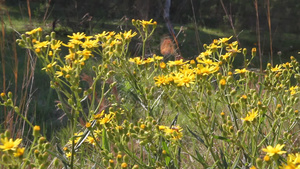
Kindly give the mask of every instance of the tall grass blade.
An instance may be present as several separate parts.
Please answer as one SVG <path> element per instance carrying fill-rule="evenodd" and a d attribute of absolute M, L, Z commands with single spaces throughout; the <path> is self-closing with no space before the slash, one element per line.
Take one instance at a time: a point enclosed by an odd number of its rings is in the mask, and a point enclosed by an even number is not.
<path fill-rule="evenodd" d="M 64 151 L 59 147 L 61 146 L 56 145 L 56 147 L 57 151 L 62 155 L 59 155 L 55 153 L 48 150 L 48 152 L 54 156 L 55 156 L 59 159 L 61 160 L 65 167 L 66 168 L 69 166 L 68 161 L 65 156 L 65 155 Z"/>
<path fill-rule="evenodd" d="M 102 130 L 102 149 L 104 149 L 109 150 L 109 146 L 107 137 L 106 130 Z"/>
<path fill-rule="evenodd" d="M 162 146 L 163 150 L 165 150 L 168 155 L 170 152 L 166 142 L 164 141 L 162 141 Z M 169 166 L 169 164 L 171 160 L 172 159 L 168 156 L 165 157 L 166 166 Z"/>
<path fill-rule="evenodd" d="M 241 152 L 239 152 L 234 161 L 231 167 L 231 169 L 235 169 L 238 167 L 236 167 L 238 163 L 240 160 L 240 156 Z"/>
<path fill-rule="evenodd" d="M 226 160 L 226 158 L 222 150 L 223 149 L 219 149 L 220 153 L 220 155 L 222 162 L 222 166 L 224 166 L 224 168 L 228 168 L 228 164 Z"/>
<path fill-rule="evenodd" d="M 214 138 L 217 139 L 222 140 L 228 142 L 232 142 L 230 139 L 226 138 L 227 137 L 213 135 Z"/>
<path fill-rule="evenodd" d="M 273 49 L 272 38 L 272 34 L 271 21 L 270 6 L 270 0 L 267 0 L 267 16 L 269 31 L 270 50 L 271 60 L 271 64 L 273 67 Z"/>
<path fill-rule="evenodd" d="M 27 0 L 27 6 L 29 19 L 30 23 L 32 23 L 31 20 L 31 11 L 30 4 L 30 0 Z"/>
<path fill-rule="evenodd" d="M 2 92 L 6 93 L 6 80 L 5 63 L 5 26 L 4 21 L 2 15 L 1 17 L 1 22 L 2 30 L 1 28 L 2 35 L 1 33 L 2 37 L 0 40 L 1 55 L 2 71 L 2 85 L 3 87 Z M 5 121 L 4 124 L 4 128 L 7 128 L 6 118 L 7 116 L 6 106 L 5 108 L 4 106 L 3 111 L 4 116 L 3 116 Z"/>
<path fill-rule="evenodd" d="M 177 114 L 172 122 L 170 126 L 171 129 L 172 127 L 172 126 L 176 125 L 178 118 L 179 113 L 177 113 Z"/>
<path fill-rule="evenodd" d="M 199 141 L 207 148 L 209 147 L 205 144 L 204 140 L 200 138 L 201 137 L 189 129 L 189 127 L 187 127 L 188 131 Z"/>
<path fill-rule="evenodd" d="M 195 151 L 197 156 L 198 157 L 194 159 L 201 163 L 204 168 L 208 168 L 209 166 L 206 162 L 202 155 L 196 150 Z"/>

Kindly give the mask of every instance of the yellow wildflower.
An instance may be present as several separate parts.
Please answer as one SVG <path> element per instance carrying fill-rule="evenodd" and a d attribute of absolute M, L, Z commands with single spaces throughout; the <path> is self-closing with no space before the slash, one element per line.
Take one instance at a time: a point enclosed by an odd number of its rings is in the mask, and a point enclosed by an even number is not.
<path fill-rule="evenodd" d="M 249 111 L 247 115 L 245 118 L 240 118 L 245 122 L 250 122 L 254 121 L 254 120 L 258 115 L 258 111 L 255 111 L 253 108 L 250 113 Z"/>
<path fill-rule="evenodd" d="M 103 118 L 97 121 L 101 124 L 105 124 L 109 122 L 115 117 L 115 113 L 113 112 L 108 113 L 110 114 L 105 114 Z"/>
<path fill-rule="evenodd" d="M 194 70 L 192 69 L 190 69 L 190 64 L 184 64 L 186 65 L 182 65 L 180 70 L 179 71 L 184 74 L 190 74 L 194 73 Z"/>
<path fill-rule="evenodd" d="M 213 61 L 210 59 L 198 57 L 196 59 L 198 63 L 204 64 L 207 65 L 215 65 L 213 66 L 218 65 L 218 63 Z"/>
<path fill-rule="evenodd" d="M 246 72 L 250 72 L 245 68 L 241 69 L 235 69 L 235 74 L 245 74 Z"/>
<path fill-rule="evenodd" d="M 8 139 L 6 136 L 3 140 L 2 138 L 1 141 L 3 145 L 0 145 L 0 149 L 2 149 L 4 151 L 12 150 L 15 151 L 19 145 L 21 143 L 22 139 L 19 139 L 19 138 L 14 141 L 13 140 L 11 137 L 8 141 Z"/>
<path fill-rule="evenodd" d="M 35 125 L 33 129 L 35 131 L 40 131 L 40 127 L 41 126 Z"/>
<path fill-rule="evenodd" d="M 55 40 L 53 44 L 51 44 L 51 49 L 53 50 L 57 50 L 61 47 L 62 41 L 58 40 Z"/>
<path fill-rule="evenodd" d="M 25 150 L 25 147 L 21 148 L 17 148 L 16 152 L 12 154 L 14 154 L 14 157 L 19 157 L 23 155 Z"/>
<path fill-rule="evenodd" d="M 226 48 L 226 49 L 228 52 L 230 56 L 235 56 L 237 53 L 241 53 L 241 49 L 240 48 L 239 50 L 237 45 L 235 46 L 231 46 Z"/>
<path fill-rule="evenodd" d="M 69 42 L 66 44 L 62 43 L 62 45 L 71 49 L 75 47 L 75 44 Z"/>
<path fill-rule="evenodd" d="M 169 127 L 160 125 L 159 128 L 159 130 L 164 130 Z"/>
<path fill-rule="evenodd" d="M 220 83 L 221 86 L 225 86 L 226 84 L 226 80 L 225 79 L 221 79 L 219 83 Z"/>
<path fill-rule="evenodd" d="M 211 50 L 212 52 L 216 52 L 218 48 L 221 48 L 221 46 L 219 46 L 214 43 L 213 43 L 211 44 L 207 47 L 207 48 Z"/>
<path fill-rule="evenodd" d="M 49 51 L 48 55 L 51 56 L 53 56 L 53 52 L 51 51 Z"/>
<path fill-rule="evenodd" d="M 41 49 L 40 48 L 36 48 L 35 51 L 36 53 L 40 53 L 41 51 Z"/>
<path fill-rule="evenodd" d="M 25 34 L 29 35 L 36 34 L 34 33 L 38 32 L 42 31 L 42 28 L 40 27 L 38 28 L 37 28 L 25 33 Z"/>
<path fill-rule="evenodd" d="M 86 37 L 85 34 L 86 33 L 82 33 L 76 32 L 78 33 L 73 33 L 71 37 L 71 35 L 68 35 L 68 37 L 74 40 L 80 40 Z"/>
<path fill-rule="evenodd" d="M 160 62 L 160 68 L 165 69 L 166 68 L 166 64 L 164 62 Z"/>
<path fill-rule="evenodd" d="M 209 57 L 212 53 L 212 51 L 210 50 L 206 50 L 205 52 L 199 53 L 201 54 L 197 57 L 202 58 L 208 58 L 208 55 Z"/>
<path fill-rule="evenodd" d="M 208 65 L 204 66 L 203 64 L 197 64 L 197 68 L 194 69 L 194 71 L 195 71 L 197 75 L 205 76 L 216 72 L 219 71 L 219 66 L 217 65 Z"/>
<path fill-rule="evenodd" d="M 270 156 L 266 155 L 265 157 L 264 155 L 264 161 L 268 162 L 269 160 L 270 162 Z"/>
<path fill-rule="evenodd" d="M 65 56 L 65 60 L 69 60 L 74 61 L 75 59 L 75 53 L 74 53 L 70 50 L 69 49 L 69 54 Z"/>
<path fill-rule="evenodd" d="M 256 48 L 252 48 L 251 53 L 252 57 L 256 56 L 257 49 Z"/>
<path fill-rule="evenodd" d="M 162 56 L 156 56 L 154 53 L 153 58 L 156 60 L 163 60 L 164 57 Z"/>
<path fill-rule="evenodd" d="M 181 60 L 170 61 L 167 63 L 170 67 L 175 66 L 182 65 L 188 62 L 189 61 L 185 61 L 184 63 L 183 59 L 179 59 Z"/>
<path fill-rule="evenodd" d="M 52 63 L 50 63 L 45 67 L 41 70 L 46 70 L 44 69 L 48 70 L 46 69 L 51 69 L 52 67 L 56 65 L 57 62 L 56 61 Z"/>
<path fill-rule="evenodd" d="M 148 58 L 143 61 L 144 63 L 145 64 L 154 62 L 154 58 L 149 58 L 151 57 Z"/>
<path fill-rule="evenodd" d="M 86 142 L 94 146 L 96 145 L 95 139 L 93 137 L 89 136 L 88 136 L 86 140 Z"/>
<path fill-rule="evenodd" d="M 167 127 L 163 130 L 164 132 L 167 136 L 171 136 L 172 140 L 176 140 L 175 141 L 182 138 L 183 134 L 182 133 L 182 128 L 178 126 L 172 126 L 171 128 Z"/>
<path fill-rule="evenodd" d="M 128 164 L 127 166 L 127 162 L 126 164 L 125 162 L 121 164 L 121 168 L 127 168 Z"/>
<path fill-rule="evenodd" d="M 103 110 L 102 109 L 101 113 L 100 113 L 93 115 L 94 120 L 95 119 L 99 119 L 103 116 L 105 111 Z"/>
<path fill-rule="evenodd" d="M 295 153 L 297 154 L 288 154 L 287 163 L 287 164 L 291 165 L 289 164 L 292 164 L 296 166 L 300 167 L 300 153 Z"/>
<path fill-rule="evenodd" d="M 38 42 L 38 40 L 35 45 L 34 43 L 34 48 L 41 48 L 46 47 L 51 43 L 48 41 Z"/>
<path fill-rule="evenodd" d="M 137 35 L 137 33 L 135 32 L 132 33 L 132 30 L 128 30 L 130 31 L 125 31 L 123 34 L 125 40 L 131 39 L 133 37 Z"/>
<path fill-rule="evenodd" d="M 69 158 L 73 155 L 71 154 L 73 153 L 69 152 L 67 154 L 66 152 L 66 157 Z"/>
<path fill-rule="evenodd" d="M 85 40 L 81 45 L 82 48 L 89 48 L 87 49 L 99 47 L 99 43 L 98 45 L 99 40 L 98 39 L 94 40 L 93 40 L 87 39 L 89 40 Z"/>
<path fill-rule="evenodd" d="M 154 77 L 155 82 L 156 80 L 155 85 L 159 87 L 162 85 L 166 85 L 169 84 L 170 81 L 169 81 L 168 77 L 163 75 L 159 75 L 159 76 Z"/>
<path fill-rule="evenodd" d="M 151 20 L 147 21 L 144 20 L 140 21 L 143 27 L 144 30 L 148 25 L 157 25 L 157 23 L 155 20 L 154 23 L 152 18 Z"/>
<path fill-rule="evenodd" d="M 92 53 L 92 51 L 85 49 L 81 51 L 79 51 L 75 52 L 79 55 L 80 55 L 84 57 L 84 61 L 85 60 L 89 59 L 90 56 L 94 56 Z"/>
<path fill-rule="evenodd" d="M 60 71 L 57 71 L 55 74 L 58 76 L 56 77 L 60 77 L 70 73 L 73 69 L 71 66 L 63 66 L 65 67 L 60 67 Z"/>
<path fill-rule="evenodd" d="M 95 35 L 96 38 L 99 39 L 100 39 L 107 36 L 108 34 L 108 32 L 104 31 L 100 34 Z"/>
<path fill-rule="evenodd" d="M 271 68 L 272 73 L 273 72 L 277 72 L 282 70 L 281 67 L 282 69 L 282 65 L 276 65 L 275 67 Z"/>
<path fill-rule="evenodd" d="M 292 96 L 293 95 L 294 95 L 298 93 L 298 88 L 300 87 L 296 86 L 293 86 L 289 88 L 289 90 Z"/>
<path fill-rule="evenodd" d="M 224 45 L 228 43 L 227 42 L 232 38 L 232 36 L 228 38 L 221 38 L 218 40 L 218 44 Z"/>
<path fill-rule="evenodd" d="M 178 87 L 179 86 L 183 86 L 190 87 L 190 84 L 193 84 L 195 80 L 195 76 L 192 72 L 191 74 L 185 73 L 176 73 L 173 75 L 176 75 L 172 78 L 174 78 L 174 83 L 176 83 Z"/>
<path fill-rule="evenodd" d="M 89 122 L 87 122 L 85 126 L 87 127 L 85 128 L 87 128 L 91 127 L 91 123 Z"/>
<path fill-rule="evenodd" d="M 220 57 L 226 61 L 228 61 L 229 60 L 231 55 L 229 54 L 231 53 L 225 53 L 224 55 L 220 55 L 222 56 Z"/>
<path fill-rule="evenodd" d="M 131 58 L 130 57 L 129 62 L 136 63 L 137 65 L 141 65 L 145 63 L 140 59 L 142 58 L 138 57 L 134 57 L 136 58 Z"/>
<path fill-rule="evenodd" d="M 278 155 L 276 154 L 280 155 L 286 153 L 286 151 L 281 151 L 281 150 L 285 145 L 278 144 L 274 147 L 270 146 L 267 146 L 267 148 L 264 148 L 261 150 L 267 153 L 267 155 L 271 156 Z"/>

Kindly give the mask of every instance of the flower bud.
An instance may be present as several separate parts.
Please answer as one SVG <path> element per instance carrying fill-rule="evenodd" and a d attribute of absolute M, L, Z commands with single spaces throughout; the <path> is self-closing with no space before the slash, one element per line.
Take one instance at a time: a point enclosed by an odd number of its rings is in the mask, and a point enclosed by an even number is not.
<path fill-rule="evenodd" d="M 252 48 L 251 53 L 252 57 L 255 57 L 256 56 L 256 52 L 257 52 L 256 48 Z"/>
<path fill-rule="evenodd" d="M 140 167 L 138 165 L 134 165 L 132 169 L 138 169 Z"/>
<path fill-rule="evenodd" d="M 4 134 L 5 137 L 10 138 L 11 136 L 11 132 L 8 130 L 6 130 Z"/>
<path fill-rule="evenodd" d="M 245 57 L 247 54 L 247 49 L 245 48 L 244 47 L 242 52 Z"/>
<path fill-rule="evenodd" d="M 129 156 L 128 155 L 124 155 L 123 158 L 123 162 L 128 163 L 129 161 Z"/>
<path fill-rule="evenodd" d="M 263 162 L 261 158 L 257 158 L 256 160 L 256 164 L 258 168 L 262 168 L 263 164 Z"/>
<path fill-rule="evenodd" d="M 50 35 L 52 39 L 55 39 L 56 34 L 53 30 L 53 33 L 52 31 Z"/>
<path fill-rule="evenodd" d="M 2 162 L 7 163 L 9 163 L 8 159 L 9 161 L 9 159 L 7 155 L 5 154 L 3 154 L 2 157 Z"/>
<path fill-rule="evenodd" d="M 121 164 L 121 168 L 122 168 L 126 169 L 128 165 L 128 164 L 124 162 Z"/>
<path fill-rule="evenodd" d="M 37 126 L 37 125 L 33 127 L 33 136 L 37 137 L 38 135 L 39 137 L 40 131 L 40 126 Z"/>
<path fill-rule="evenodd" d="M 45 38 L 47 41 L 50 41 L 50 36 L 48 35 L 46 35 Z"/>

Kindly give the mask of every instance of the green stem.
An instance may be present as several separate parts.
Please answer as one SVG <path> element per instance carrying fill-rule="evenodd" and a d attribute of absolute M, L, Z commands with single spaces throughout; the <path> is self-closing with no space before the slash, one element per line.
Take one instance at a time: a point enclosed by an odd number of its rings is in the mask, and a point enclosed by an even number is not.
<path fill-rule="evenodd" d="M 31 156 L 31 154 L 37 141 L 38 137 L 36 136 L 34 136 L 34 139 L 29 150 L 30 150 L 28 154 L 27 153 L 27 158 L 30 158 Z M 24 164 L 21 169 L 24 169 L 26 167 L 25 163 L 22 164 Z M 31 161 L 29 159 L 26 160 Z"/>

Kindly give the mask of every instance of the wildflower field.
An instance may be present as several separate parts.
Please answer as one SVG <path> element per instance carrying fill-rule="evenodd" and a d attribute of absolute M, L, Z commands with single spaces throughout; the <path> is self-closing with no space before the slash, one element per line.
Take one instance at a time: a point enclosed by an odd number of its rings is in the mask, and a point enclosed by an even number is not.
<path fill-rule="evenodd" d="M 94 36 L 79 32 L 66 36 L 70 39 L 66 42 L 57 39 L 54 32 L 48 35 L 44 34 L 42 28 L 37 28 L 23 34 L 17 41 L 18 45 L 31 52 L 43 66 L 42 70 L 46 72 L 51 81 L 49 86 L 55 90 L 59 101 L 54 103 L 59 110 L 63 111 L 68 120 L 67 132 L 70 136 L 67 141 L 58 138 L 56 143 L 42 134 L 40 126 L 31 123 L 14 101 L 16 97 L 13 92 L 1 93 L 0 104 L 10 112 L 16 114 L 25 121 L 32 131 L 32 141 L 25 144 L 21 138 L 7 132 L 1 134 L 0 151 L 1 158 L 0 167 L 5 168 L 105 168 L 117 169 L 122 168 L 142 169 L 211 168 L 249 168 L 253 169 L 280 168 L 293 169 L 300 168 L 300 151 L 299 88 L 300 76 L 299 63 L 292 55 L 289 62 L 276 65 L 267 64 L 266 70 L 256 71 L 248 67 L 256 56 L 256 48 L 248 49 L 239 47 L 238 42 L 231 37 L 221 37 L 204 46 L 205 50 L 195 58 L 188 60 L 178 56 L 161 56 L 157 54 L 149 55 L 145 47 L 149 39 L 155 32 L 157 25 L 156 21 L 131 20 L 135 29 L 122 32 L 105 31 Z M 134 58 L 128 50 L 132 37 L 139 37 L 142 43 L 141 55 Z M 233 66 L 236 57 L 243 57 L 243 67 L 236 70 Z M 62 50 L 66 50 L 67 54 L 62 56 Z"/>

